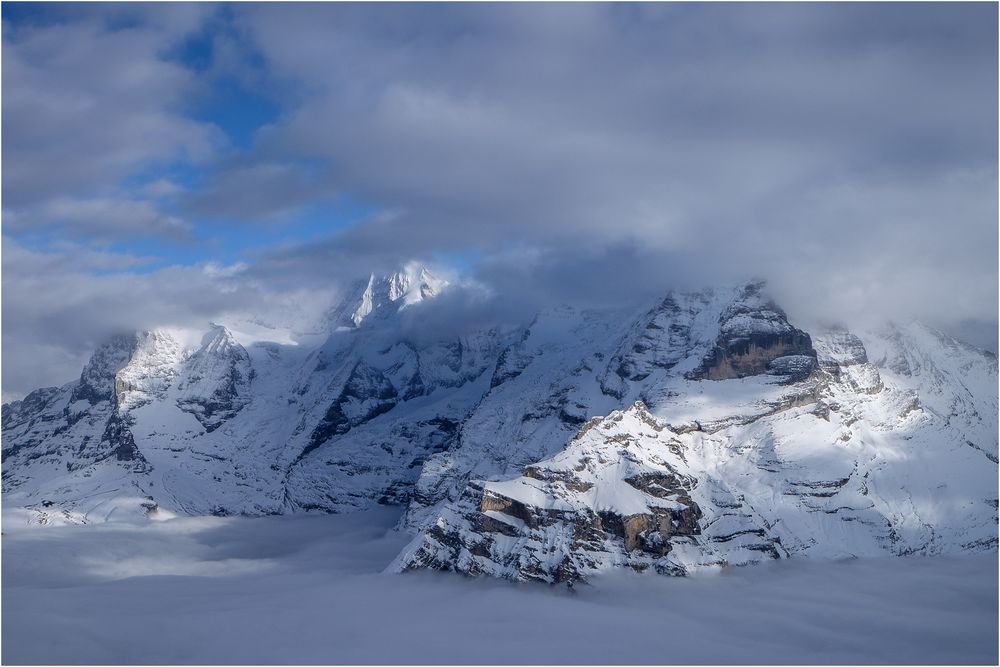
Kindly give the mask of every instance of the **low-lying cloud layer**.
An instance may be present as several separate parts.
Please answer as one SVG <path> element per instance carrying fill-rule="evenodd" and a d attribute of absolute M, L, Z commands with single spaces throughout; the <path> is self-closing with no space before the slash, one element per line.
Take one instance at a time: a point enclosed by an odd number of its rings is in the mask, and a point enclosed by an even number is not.
<path fill-rule="evenodd" d="M 997 659 L 997 562 L 995 556 L 885 558 L 836 562 L 792 561 L 685 578 L 618 572 L 570 590 L 424 572 L 394 575 L 380 573 L 409 538 L 391 529 L 399 512 L 383 510 L 346 515 L 249 518 L 189 517 L 160 522 L 24 527 L 17 512 L 4 516 L 3 660 L 11 664 L 847 664 L 987 664 Z"/>
<path fill-rule="evenodd" d="M 233 311 L 266 309 L 287 293 L 321 292 L 355 275 L 388 269 L 414 257 L 442 264 L 489 286 L 503 303 L 607 305 L 684 288 L 764 276 L 792 316 L 802 322 L 829 320 L 865 325 L 884 318 L 919 318 L 995 349 L 997 310 L 997 7 L 987 4 L 436 5 L 432 7 L 342 4 L 85 6 L 30 13 L 5 4 L 3 49 L 4 393 L 10 395 L 69 379 L 93 342 L 113 328 L 202 321 Z M 331 205 L 360 201 L 369 212 L 356 221 L 334 221 Z M 326 216 L 331 223 L 305 234 L 301 226 Z M 250 248 L 245 240 L 266 234 L 276 242 Z"/>

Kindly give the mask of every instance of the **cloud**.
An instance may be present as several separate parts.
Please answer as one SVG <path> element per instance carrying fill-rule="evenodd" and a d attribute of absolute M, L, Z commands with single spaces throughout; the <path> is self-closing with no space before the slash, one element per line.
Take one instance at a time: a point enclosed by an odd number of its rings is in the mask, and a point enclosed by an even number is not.
<path fill-rule="evenodd" d="M 244 165 L 239 161 L 234 161 L 233 166 L 225 168 L 214 175 L 204 191 L 191 195 L 186 202 L 186 207 L 192 214 L 241 222 L 287 217 L 322 198 L 334 196 L 318 180 L 317 175 L 295 164 L 263 163 Z"/>
<path fill-rule="evenodd" d="M 179 218 L 162 212 L 151 201 L 107 198 L 83 199 L 58 197 L 47 201 L 38 207 L 17 211 L 6 216 L 5 226 L 9 232 L 30 232 L 49 226 L 62 228 L 70 236 L 83 236 L 92 240 L 113 241 L 134 236 L 166 237 L 181 240 L 189 238 L 192 230 L 191 224 Z"/>
<path fill-rule="evenodd" d="M 238 19 L 264 59 L 274 87 L 299 91 L 291 111 L 258 134 L 250 161 L 309 159 L 324 163 L 327 192 L 345 191 L 392 212 L 359 225 L 319 248 L 302 248 L 303 258 L 332 255 L 397 257 L 469 250 L 493 258 L 512 246 L 528 246 L 585 263 L 631 244 L 664 266 L 657 275 L 624 262 L 607 269 L 665 285 L 682 273 L 687 282 L 713 283 L 730 274 L 767 276 L 806 309 L 842 308 L 852 315 L 912 310 L 915 316 L 996 318 L 996 37 L 993 7 L 780 6 L 594 6 L 436 7 L 427 12 L 344 7 L 248 8 Z M 553 281 L 535 289 L 565 291 L 561 272 L 543 271 Z M 583 281 L 578 297 L 585 299 L 593 281 Z"/>
<path fill-rule="evenodd" d="M 142 188 L 142 192 L 150 197 L 159 199 L 172 197 L 184 191 L 183 187 L 167 178 L 161 178 L 147 184 Z"/>
<path fill-rule="evenodd" d="M 798 324 L 833 318 L 854 326 L 884 318 L 917 319 L 984 341 L 997 320 L 997 7 L 989 4 L 687 4 L 433 5 L 265 4 L 217 6 L 82 6 L 63 9 L 59 21 L 4 24 L 4 315 L 4 342 L 31 353 L 4 377 L 5 385 L 30 387 L 35 363 L 52 366 L 37 379 L 54 377 L 57 356 L 32 345 L 47 345 L 80 354 L 108 327 L 97 314 L 107 310 L 119 326 L 202 318 L 226 308 L 280 309 L 281 295 L 315 293 L 359 275 L 390 270 L 415 256 L 446 263 L 456 256 L 482 291 L 456 294 L 436 306 L 440 327 L 523 318 L 531 309 L 565 301 L 583 306 L 619 305 L 657 296 L 672 287 L 695 288 L 763 276 Z M 178 267 L 138 276 L 122 256 L 120 274 L 94 268 L 55 241 L 70 235 L 83 246 L 110 238 L 207 236 L 224 226 L 234 238 L 212 237 L 212 247 L 241 248 L 258 221 L 291 221 L 326 210 L 342 196 L 378 212 L 324 239 L 289 238 L 240 254 L 240 268 Z M 221 128 L 192 118 L 193 101 L 233 84 L 274 101 L 279 111 L 238 153 L 224 143 Z M 212 46 L 200 70 L 176 55 L 194 37 Z M 48 229 L 48 248 L 12 244 L 10 237 Z M 181 178 L 170 165 L 197 166 L 197 178 Z"/>
<path fill-rule="evenodd" d="M 679 664 L 871 664 L 886 663 L 978 664 L 994 662 L 997 643 L 997 561 L 995 555 L 858 559 L 832 562 L 800 558 L 682 578 L 627 571 L 610 573 L 570 592 L 566 588 L 469 578 L 441 572 L 379 573 L 405 545 L 409 535 L 392 530 L 400 512 L 382 507 L 375 511 L 335 515 L 305 514 L 276 517 L 187 517 L 130 524 L 123 520 L 85 525 L 25 526 L 23 512 L 5 510 L 5 658 L 15 664 L 112 664 L 141 660 L 166 664 L 326 664 L 474 664 L 488 661 L 509 664 L 650 664 L 668 662 Z"/>
<path fill-rule="evenodd" d="M 76 377 L 92 350 L 116 332 L 170 325 L 206 328 L 208 322 L 224 313 L 240 310 L 255 302 L 268 303 L 258 286 L 239 281 L 237 276 L 203 267 L 172 267 L 146 273 L 133 272 L 144 264 L 143 258 L 104 251 L 93 251 L 85 246 L 67 245 L 54 252 L 39 252 L 27 248 L 8 238 L 3 243 L 3 349 L 4 367 L 3 388 L 6 398 L 42 386 L 60 385 Z"/>
<path fill-rule="evenodd" d="M 218 128 L 192 119 L 185 114 L 188 97 L 195 93 L 200 83 L 191 71 L 160 56 L 191 27 L 190 18 L 177 22 L 175 11 L 149 11 L 160 23 L 132 25 L 114 11 L 85 13 L 76 20 L 41 24 L 4 22 L 3 59 L 4 94 L 3 99 L 3 199 L 6 208 L 37 204 L 51 197 L 93 196 L 94 192 L 117 186 L 119 181 L 137 169 L 180 159 L 204 160 L 218 150 L 222 138 Z"/>

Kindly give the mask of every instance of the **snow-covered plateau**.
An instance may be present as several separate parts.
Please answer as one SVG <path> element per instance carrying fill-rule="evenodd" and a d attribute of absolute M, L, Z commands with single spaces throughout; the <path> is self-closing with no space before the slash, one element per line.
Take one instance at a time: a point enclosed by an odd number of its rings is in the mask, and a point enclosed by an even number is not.
<path fill-rule="evenodd" d="M 420 332 L 420 312 L 453 286 L 413 264 L 398 274 L 361 280 L 320 318 L 325 334 L 312 340 L 244 334 L 239 323 L 213 324 L 205 333 L 165 329 L 120 334 L 96 350 L 77 381 L 41 389 L 2 407 L 3 505 L 31 524 L 101 524 L 105 535 L 173 517 L 233 517 L 367 512 L 384 505 L 400 510 L 389 572 L 431 569 L 551 583 L 586 581 L 617 568 L 677 575 L 732 571 L 734 566 L 778 560 L 966 554 L 994 557 L 997 549 L 997 358 L 916 322 L 872 331 L 803 331 L 792 324 L 759 282 L 692 293 L 670 292 L 641 308 L 597 311 L 558 307 L 540 311 L 528 325 L 483 327 L 453 335 Z"/>

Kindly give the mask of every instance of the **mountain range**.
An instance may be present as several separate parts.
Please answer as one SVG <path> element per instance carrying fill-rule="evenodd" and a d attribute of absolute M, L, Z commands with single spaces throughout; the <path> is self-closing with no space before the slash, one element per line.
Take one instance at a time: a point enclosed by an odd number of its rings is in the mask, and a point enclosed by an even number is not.
<path fill-rule="evenodd" d="M 322 317 L 325 334 L 315 345 L 253 340 L 216 323 L 198 337 L 178 328 L 122 333 L 99 347 L 73 383 L 37 390 L 2 407 L 3 503 L 28 509 L 37 523 L 156 519 L 178 515 L 263 515 L 302 512 L 350 512 L 385 503 L 405 508 L 399 527 L 414 537 L 389 568 L 395 571 L 428 568 L 552 583 L 574 581 L 617 566 L 672 574 L 786 558 L 955 553 L 997 549 L 997 358 L 919 323 L 889 324 L 875 331 L 804 331 L 794 326 L 760 281 L 691 293 L 672 291 L 641 307 L 599 310 L 548 307 L 523 326 L 493 326 L 453 335 L 415 336 L 400 320 L 453 287 L 417 264 L 397 273 L 358 280 Z"/>

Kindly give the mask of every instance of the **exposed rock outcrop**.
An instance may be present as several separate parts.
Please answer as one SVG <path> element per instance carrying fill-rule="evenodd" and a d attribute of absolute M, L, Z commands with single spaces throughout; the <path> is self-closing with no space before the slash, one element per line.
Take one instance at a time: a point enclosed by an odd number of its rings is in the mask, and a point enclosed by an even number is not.
<path fill-rule="evenodd" d="M 816 354 L 809 334 L 792 326 L 783 311 L 763 295 L 763 283 L 756 282 L 746 285 L 737 297 L 721 314 L 719 320 L 719 335 L 714 347 L 705 357 L 699 368 L 687 375 L 691 379 L 721 380 L 739 378 L 766 373 L 787 374 L 797 378 L 807 376 L 816 367 Z"/>
<path fill-rule="evenodd" d="M 645 406 L 639 403 L 625 411 L 617 411 L 605 418 L 596 418 L 584 426 L 564 451 L 548 460 L 526 467 L 520 478 L 502 482 L 471 481 L 459 497 L 393 566 L 400 570 L 423 568 L 453 570 L 472 575 L 486 574 L 519 580 L 537 580 L 552 583 L 581 579 L 608 567 L 626 565 L 637 570 L 652 568 L 664 573 L 683 574 L 691 563 L 692 546 L 699 565 L 720 561 L 707 550 L 698 550 L 702 512 L 690 494 L 698 481 L 681 471 L 688 468 L 681 446 L 670 431 L 651 416 Z"/>
<path fill-rule="evenodd" d="M 179 408 L 195 416 L 207 432 L 212 432 L 234 416 L 248 403 L 250 396 L 250 383 L 254 374 L 248 353 L 235 339 L 230 331 L 222 326 L 214 325 L 211 331 L 204 336 L 200 347 L 185 361 L 183 374 L 177 386 L 181 397 L 176 401 Z"/>

